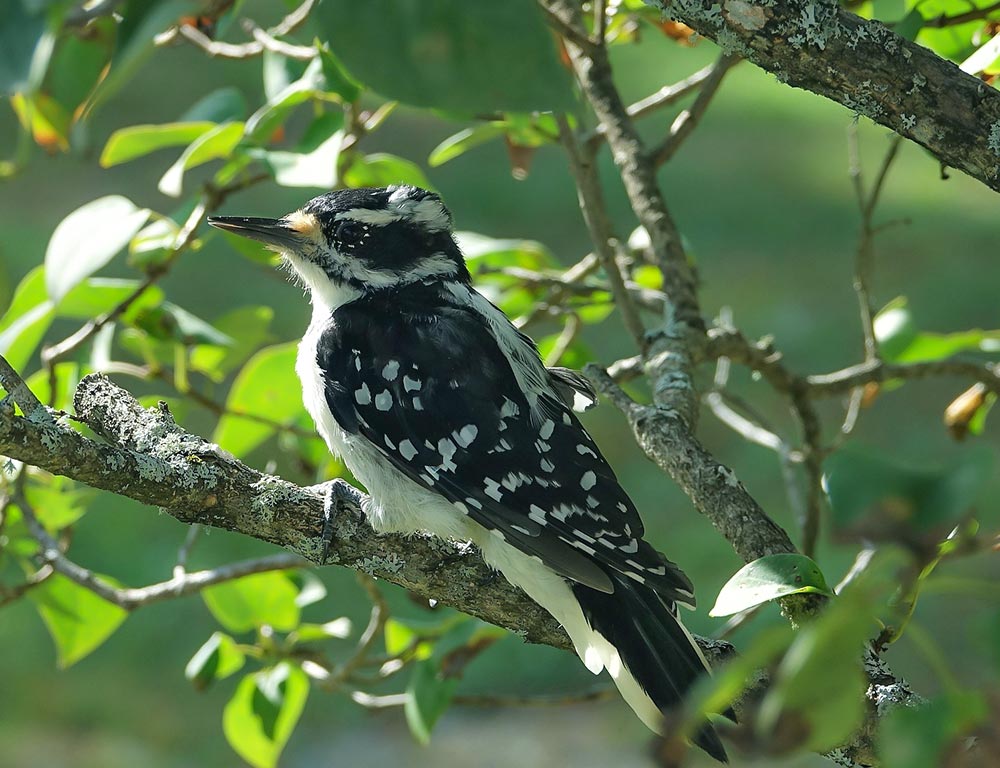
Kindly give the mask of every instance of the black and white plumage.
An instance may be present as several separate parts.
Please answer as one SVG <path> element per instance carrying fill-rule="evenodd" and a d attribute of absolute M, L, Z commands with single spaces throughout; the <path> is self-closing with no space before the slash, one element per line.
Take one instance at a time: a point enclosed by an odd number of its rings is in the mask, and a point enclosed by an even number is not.
<path fill-rule="evenodd" d="M 545 368 L 532 341 L 513 327 L 503 313 L 473 289 L 462 256 L 452 236 L 450 215 L 437 195 L 410 186 L 336 191 L 316 198 L 283 219 L 211 218 L 212 225 L 263 241 L 283 254 L 311 293 L 314 314 L 299 351 L 297 366 L 307 407 L 326 442 L 370 492 L 366 513 L 376 531 L 423 532 L 478 544 L 486 561 L 550 612 L 566 630 L 585 665 L 595 674 L 606 668 L 630 706 L 652 730 L 662 730 L 662 712 L 675 706 L 708 665 L 675 612 L 678 604 L 694 607 L 693 586 L 679 568 L 642 540 L 643 524 L 612 470 L 574 414 L 572 405 L 594 401 L 587 381 L 570 370 Z M 716 758 L 725 761 L 725 750 L 707 722 L 693 740 Z"/>

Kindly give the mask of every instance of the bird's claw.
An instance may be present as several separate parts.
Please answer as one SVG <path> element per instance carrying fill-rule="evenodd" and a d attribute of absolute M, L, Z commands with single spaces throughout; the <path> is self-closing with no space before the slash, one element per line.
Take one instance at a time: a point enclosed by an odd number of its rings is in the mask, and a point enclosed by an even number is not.
<path fill-rule="evenodd" d="M 334 538 L 334 513 L 338 501 L 345 501 L 361 505 L 364 495 L 357 489 L 341 478 L 335 478 L 325 485 L 324 500 L 323 527 L 321 537 L 323 544 L 320 563 L 326 565 Z"/>

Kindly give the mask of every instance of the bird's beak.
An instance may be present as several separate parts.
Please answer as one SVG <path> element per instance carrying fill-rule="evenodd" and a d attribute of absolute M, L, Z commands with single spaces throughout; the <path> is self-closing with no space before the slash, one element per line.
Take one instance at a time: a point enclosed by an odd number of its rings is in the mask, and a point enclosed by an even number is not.
<path fill-rule="evenodd" d="M 294 249 L 302 244 L 303 239 L 301 233 L 290 226 L 288 222 L 282 219 L 259 218 L 255 217 L 215 216 L 207 218 L 208 223 L 212 226 L 231 233 L 261 242 L 267 245 L 285 249 Z"/>

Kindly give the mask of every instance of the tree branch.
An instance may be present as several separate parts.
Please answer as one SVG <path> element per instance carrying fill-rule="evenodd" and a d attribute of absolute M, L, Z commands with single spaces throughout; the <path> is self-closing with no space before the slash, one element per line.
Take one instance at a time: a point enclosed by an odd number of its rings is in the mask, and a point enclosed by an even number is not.
<path fill-rule="evenodd" d="M 767 4 L 736 0 L 658 0 L 657 4 L 667 13 L 719 44 L 725 53 L 744 57 L 786 83 L 825 96 L 923 146 L 943 164 L 960 170 L 1000 192 L 1000 93 L 924 47 L 899 37 L 880 22 L 864 20 L 828 0 L 776 0 Z"/>

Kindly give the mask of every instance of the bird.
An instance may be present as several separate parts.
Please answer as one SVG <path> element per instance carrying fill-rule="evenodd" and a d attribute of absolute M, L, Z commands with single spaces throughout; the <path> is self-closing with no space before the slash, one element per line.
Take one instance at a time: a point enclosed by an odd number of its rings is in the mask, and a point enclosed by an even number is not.
<path fill-rule="evenodd" d="M 376 532 L 430 533 L 441 538 L 476 544 L 485 562 L 548 611 L 564 627 L 578 656 L 593 674 L 607 670 L 628 705 L 653 732 L 664 733 L 665 718 L 709 667 L 704 655 L 678 615 L 678 606 L 695 607 L 693 585 L 681 569 L 646 542 L 638 511 L 575 412 L 593 404 L 597 396 L 585 377 L 571 369 L 544 366 L 535 343 L 474 287 L 453 231 L 452 215 L 438 194 L 410 185 L 339 189 L 318 196 L 282 218 L 212 216 L 209 225 L 260 242 L 280 254 L 311 297 L 312 316 L 298 349 L 296 364 L 305 406 L 325 442 L 369 492 L 362 509 Z M 691 740 L 718 761 L 727 762 L 726 751 L 710 720 L 696 727 Z M 343 482 L 331 484 L 331 495 L 352 488 Z"/>

